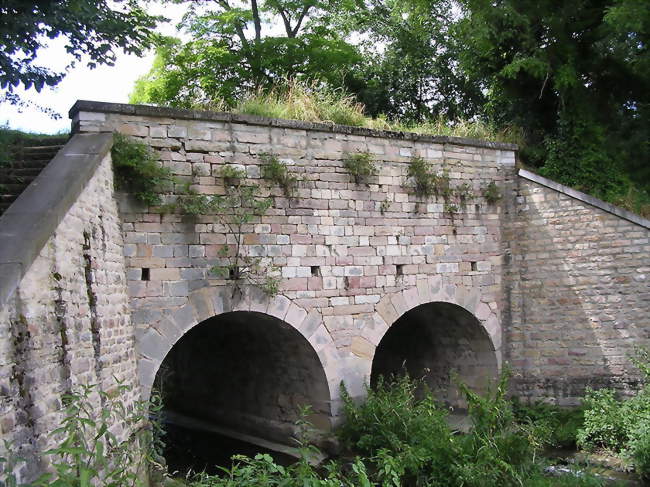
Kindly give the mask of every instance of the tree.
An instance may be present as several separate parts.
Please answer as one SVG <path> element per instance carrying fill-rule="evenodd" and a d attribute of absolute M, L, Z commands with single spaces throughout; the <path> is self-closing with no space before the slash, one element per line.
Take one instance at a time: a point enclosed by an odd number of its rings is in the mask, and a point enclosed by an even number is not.
<path fill-rule="evenodd" d="M 632 189 L 631 179 L 626 173 L 650 158 L 649 134 L 650 72 L 650 3 L 640 0 L 578 0 L 560 3 L 550 0 L 461 0 L 463 17 L 456 27 L 455 35 L 464 47 L 459 53 L 461 68 L 487 92 L 487 103 L 482 114 L 500 124 L 517 124 L 526 131 L 528 148 L 522 153 L 528 163 L 542 168 L 543 173 L 561 182 L 613 201 Z M 647 186 L 650 182 L 650 170 L 634 178 Z M 632 149 L 629 141 L 638 141 Z"/>
<path fill-rule="evenodd" d="M 4 99 L 14 103 L 21 103 L 13 89 L 22 84 L 25 88 L 39 91 L 45 86 L 55 86 L 65 77 L 65 71 L 57 72 L 47 67 L 33 64 L 40 49 L 47 45 L 48 40 L 62 36 L 66 38 L 66 51 L 72 58 L 66 70 L 87 55 L 90 59 L 87 64 L 91 67 L 101 64 L 112 65 L 116 59 L 116 49 L 139 55 L 150 46 L 152 39 L 152 30 L 158 19 L 149 15 L 133 0 L 115 0 L 111 2 L 104 0 L 0 0 L 0 88 L 6 91 Z M 120 8 L 110 7 L 109 2 Z"/>
<path fill-rule="evenodd" d="M 473 85 L 458 66 L 457 49 L 452 29 L 455 21 L 452 0 L 369 0 L 360 5 L 347 21 L 347 29 L 359 33 L 366 40 L 361 43 L 364 56 L 362 72 L 358 76 L 349 78 L 358 85 L 349 87 L 366 106 L 368 113 L 372 115 L 384 114 L 389 118 L 409 122 L 420 122 L 441 116 L 451 120 L 470 117 L 476 114 L 482 101 L 482 95 L 477 85 Z"/>
<path fill-rule="evenodd" d="M 269 89 L 285 78 L 315 79 L 339 87 L 350 68 L 361 60 L 357 49 L 332 30 L 330 13 L 351 8 L 344 0 L 253 0 L 239 3 L 235 0 L 203 0 L 190 3 L 181 25 L 193 39 L 184 43 L 176 39 L 167 39 L 159 45 L 156 61 L 150 73 L 138 81 L 131 99 L 132 102 L 149 102 L 187 107 L 199 104 L 208 104 L 217 100 L 231 106 L 244 93 L 259 89 Z"/>

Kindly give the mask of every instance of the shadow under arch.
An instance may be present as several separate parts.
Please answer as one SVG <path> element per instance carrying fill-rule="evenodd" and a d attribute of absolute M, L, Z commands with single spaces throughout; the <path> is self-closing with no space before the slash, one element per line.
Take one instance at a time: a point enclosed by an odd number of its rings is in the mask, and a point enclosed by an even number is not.
<path fill-rule="evenodd" d="M 249 311 L 233 311 L 214 316 L 193 327 L 176 342 L 163 360 L 156 376 L 156 384 L 162 392 L 165 410 L 174 414 L 200 420 L 215 426 L 285 444 L 291 444 L 291 437 L 295 435 L 295 424 L 302 406 L 310 406 L 312 412 L 308 418 L 319 429 L 328 430 L 330 422 L 330 397 L 327 378 L 317 354 L 301 333 L 281 319 L 259 312 Z"/>
<path fill-rule="evenodd" d="M 499 371 L 499 363 L 496 351 L 490 335 L 477 317 L 461 306 L 447 302 L 429 302 L 415 307 L 401 315 L 384 334 L 377 346 L 372 364 L 371 385 L 375 386 L 379 376 L 389 377 L 406 373 L 415 378 L 422 378 L 438 399 L 450 406 L 463 409 L 467 406 L 452 378 L 454 374 L 463 382 L 478 392 L 484 392 L 489 383 L 497 379 Z"/>

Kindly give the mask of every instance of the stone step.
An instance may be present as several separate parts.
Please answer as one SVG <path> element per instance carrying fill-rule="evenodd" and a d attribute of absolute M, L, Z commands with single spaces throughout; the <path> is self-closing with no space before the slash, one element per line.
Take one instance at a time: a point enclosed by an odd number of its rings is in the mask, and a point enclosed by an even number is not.
<path fill-rule="evenodd" d="M 37 176 L 43 168 L 45 164 L 36 166 L 35 164 L 33 167 L 5 167 L 7 168 L 0 167 L 0 180 L 4 177 L 24 177 Z"/>
<path fill-rule="evenodd" d="M 5 212 L 32 181 L 39 175 L 42 170 L 58 152 L 69 139 L 67 137 L 47 138 L 28 141 L 30 146 L 13 146 L 11 156 L 12 161 L 0 167 L 0 215 Z"/>
<path fill-rule="evenodd" d="M 21 191 L 36 178 L 39 174 L 27 176 L 22 176 L 2 175 L 0 172 L 0 185 L 6 189 L 4 190 L 8 192 L 11 191 L 12 192 L 16 189 L 12 187 L 18 187 Z"/>

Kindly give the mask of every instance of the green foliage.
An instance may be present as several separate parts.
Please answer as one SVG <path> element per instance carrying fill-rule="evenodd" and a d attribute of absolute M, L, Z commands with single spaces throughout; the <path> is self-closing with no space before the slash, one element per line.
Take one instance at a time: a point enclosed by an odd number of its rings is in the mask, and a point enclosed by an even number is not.
<path fill-rule="evenodd" d="M 338 431 L 339 439 L 352 453 L 359 454 L 370 467 L 367 471 L 372 485 L 391 486 L 443 486 L 447 487 L 474 486 L 543 486 L 560 485 L 573 486 L 602 485 L 588 476 L 553 479 L 544 477 L 535 457 L 544 444 L 543 431 L 529 421 L 518 421 L 510 402 L 507 398 L 508 373 L 504 371 L 497 384 L 485 395 L 479 395 L 463 384 L 458 385 L 467 402 L 473 426 L 469 433 L 463 435 L 455 434 L 449 427 L 446 420 L 446 411 L 438 405 L 421 383 L 403 376 L 395 378 L 389 383 L 379 380 L 376 388 L 367 390 L 367 399 L 361 404 L 355 403 L 343 387 L 342 391 L 345 421 Z"/>
<path fill-rule="evenodd" d="M 354 126 L 366 126 L 369 122 L 363 111 L 363 105 L 359 104 L 353 97 L 339 89 L 332 89 L 325 85 L 314 82 L 310 83 L 293 80 L 288 80 L 280 83 L 267 92 L 259 90 L 242 96 L 241 100 L 235 107 L 235 111 L 246 114 L 276 118 L 331 123 Z"/>
<path fill-rule="evenodd" d="M 234 284 L 233 292 L 241 292 L 243 283 L 247 283 L 257 286 L 270 296 L 276 295 L 279 289 L 278 269 L 265 263 L 262 258 L 245 254 L 244 237 L 245 226 L 265 214 L 272 205 L 272 198 L 263 198 L 258 195 L 260 188 L 256 185 L 243 185 L 245 172 L 235 167 L 225 166 L 222 172 L 222 176 L 228 188 L 227 195 L 199 195 L 194 199 L 199 201 L 198 206 L 202 214 L 214 214 L 218 222 L 225 227 L 234 240 L 234 244 L 225 245 L 221 248 L 217 264 L 211 268 L 211 272 L 218 277 L 232 280 Z"/>
<path fill-rule="evenodd" d="M 108 487 L 120 487 L 141 485 L 138 476 L 138 471 L 142 466 L 138 448 L 145 440 L 142 427 L 145 421 L 146 405 L 139 403 L 132 409 L 128 409 L 122 402 L 122 397 L 130 388 L 120 383 L 110 393 L 102 391 L 96 385 L 81 386 L 80 389 L 64 396 L 65 416 L 61 426 L 51 433 L 63 439 L 58 446 L 46 452 L 55 472 L 44 473 L 34 484 L 35 487 L 45 486 L 62 487 L 82 487 L 99 484 Z M 125 438 L 120 438 L 114 433 L 116 425 L 121 425 L 124 430 L 134 432 L 132 436 Z M 96 407 L 101 402 L 102 408 Z"/>
<path fill-rule="evenodd" d="M 435 182 L 437 177 L 430 165 L 422 158 L 418 156 L 414 156 L 410 161 L 407 173 L 407 177 L 412 179 L 414 190 L 416 195 L 427 198 L 433 195 L 435 191 Z"/>
<path fill-rule="evenodd" d="M 181 27 L 190 39 L 187 43 L 176 39 L 166 39 L 161 42 L 153 69 L 137 82 L 131 102 L 160 103 L 183 107 L 209 104 L 217 100 L 229 107 L 235 106 L 242 98 L 243 93 L 259 90 L 269 91 L 283 79 L 319 80 L 330 86 L 341 87 L 350 67 L 360 61 L 359 53 L 353 45 L 345 41 L 332 26 L 333 13 L 342 14 L 353 6 L 349 2 L 337 0 L 327 2 L 302 0 L 292 1 L 261 0 L 250 4 L 243 2 L 206 2 L 199 6 L 194 2 L 188 2 Z"/>
<path fill-rule="evenodd" d="M 565 408 L 542 402 L 538 402 L 531 404 L 525 404 L 515 399 L 513 401 L 513 411 L 518 422 L 523 424 L 526 423 L 534 424 L 538 429 L 549 445 L 562 448 L 571 448 L 576 446 L 578 431 L 583 425 L 584 421 L 584 407 Z"/>
<path fill-rule="evenodd" d="M 369 177 L 377 175 L 378 171 L 374 162 L 374 157 L 368 152 L 360 152 L 356 153 L 345 155 L 344 160 L 345 167 L 353 177 L 356 184 L 366 183 Z"/>
<path fill-rule="evenodd" d="M 456 187 L 452 187 L 449 171 L 445 168 L 440 172 L 435 172 L 429 163 L 419 156 L 411 157 L 411 159 L 407 173 L 407 177 L 411 180 L 412 187 L 416 195 L 424 198 L 428 198 L 435 195 L 444 201 L 443 210 L 453 218 L 454 215 L 464 209 L 468 201 L 475 197 L 472 187 L 469 183 L 462 183 Z"/>
<path fill-rule="evenodd" d="M 87 63 L 91 68 L 101 64 L 113 65 L 116 59 L 115 51 L 119 49 L 129 53 L 141 55 L 151 43 L 153 27 L 158 19 L 150 16 L 134 1 L 125 2 L 118 8 L 105 0 L 84 0 L 64 1 L 60 0 L 29 2 L 18 0 L 4 0 L 0 6 L 0 88 L 8 90 L 2 99 L 17 104 L 21 104 L 20 98 L 13 90 L 21 84 L 26 89 L 32 88 L 40 92 L 44 85 L 54 86 L 62 80 L 67 70 L 86 55 Z M 74 59 L 59 71 L 33 64 L 39 50 L 47 44 L 47 40 L 60 37 L 66 40 L 66 52 Z"/>
<path fill-rule="evenodd" d="M 647 383 L 650 370 L 650 365 L 648 349 L 639 348 L 632 360 L 640 369 L 647 384 L 633 397 L 622 401 L 617 399 L 615 391 L 608 389 L 594 390 L 588 389 L 583 402 L 585 408 L 584 419 L 584 425 L 578 432 L 578 446 L 590 450 L 601 449 L 616 453 L 627 459 L 631 460 L 639 474 L 644 477 L 650 477 L 650 387 Z"/>
<path fill-rule="evenodd" d="M 161 166 L 152 150 L 145 143 L 137 141 L 119 133 L 115 133 L 113 146 L 111 152 L 117 189 L 130 192 L 141 203 L 152 206 L 159 205 L 161 201 L 160 193 L 168 189 L 173 184 L 174 179 L 169 169 Z"/>
<path fill-rule="evenodd" d="M 616 452 L 623 450 L 629 439 L 629 433 L 626 428 L 626 420 L 624 416 L 622 404 L 618 401 L 614 390 L 608 389 L 593 390 L 589 388 L 583 401 L 585 408 L 584 426 L 578 431 L 578 446 L 588 449 L 604 448 Z"/>
<path fill-rule="evenodd" d="M 269 153 L 263 153 L 259 155 L 262 162 L 262 177 L 281 186 L 284 192 L 287 197 L 293 197 L 297 185 L 298 179 L 293 175 L 289 171 L 286 164 L 282 163 L 275 154 Z"/>
<path fill-rule="evenodd" d="M 500 190 L 496 183 L 492 181 L 482 189 L 482 195 L 489 204 L 494 204 L 499 201 L 502 197 Z"/>
<path fill-rule="evenodd" d="M 647 50 L 650 28 L 650 9 L 645 1 L 588 0 L 558 4 L 552 0 L 535 1 L 507 0 L 496 3 L 485 0 L 461 0 L 463 12 L 453 30 L 453 37 L 458 40 L 460 66 L 470 80 L 483 86 L 486 99 L 481 115 L 499 126 L 512 125 L 521 127 L 526 139 L 520 157 L 527 165 L 541 168 L 546 176 L 614 203 L 621 203 L 629 192 L 647 194 L 650 188 L 650 172 L 640 161 L 649 158 L 650 97 L 646 88 L 650 80 L 650 57 Z M 642 204 L 631 209 L 640 212 Z"/>

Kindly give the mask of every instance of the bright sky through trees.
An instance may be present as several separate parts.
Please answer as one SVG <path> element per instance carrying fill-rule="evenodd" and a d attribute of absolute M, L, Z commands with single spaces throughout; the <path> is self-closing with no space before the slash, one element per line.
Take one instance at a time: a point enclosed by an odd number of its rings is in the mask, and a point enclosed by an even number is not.
<path fill-rule="evenodd" d="M 50 108 L 61 115 L 61 119 L 56 120 L 34 107 L 19 108 L 8 103 L 0 103 L 0 126 L 7 125 L 12 128 L 33 132 L 54 133 L 69 129 L 70 123 L 67 113 L 76 100 L 81 99 L 100 101 L 126 103 L 136 79 L 149 71 L 154 55 L 153 49 L 143 58 L 118 52 L 118 59 L 114 66 L 101 65 L 94 69 L 89 69 L 84 62 L 78 63 L 59 84 L 53 87 L 44 87 L 39 94 L 34 89 L 26 90 L 19 87 L 14 90 L 24 100 L 41 106 Z M 65 41 L 60 37 L 48 43 L 48 48 L 40 51 L 36 62 L 56 69 L 65 67 L 69 60 L 69 56 L 65 51 Z M 175 27 L 186 7 L 182 5 L 162 5 L 158 2 L 152 2 L 147 8 L 151 14 L 164 16 L 172 20 L 168 23 L 159 25 L 158 31 L 166 35 L 179 36 Z"/>

